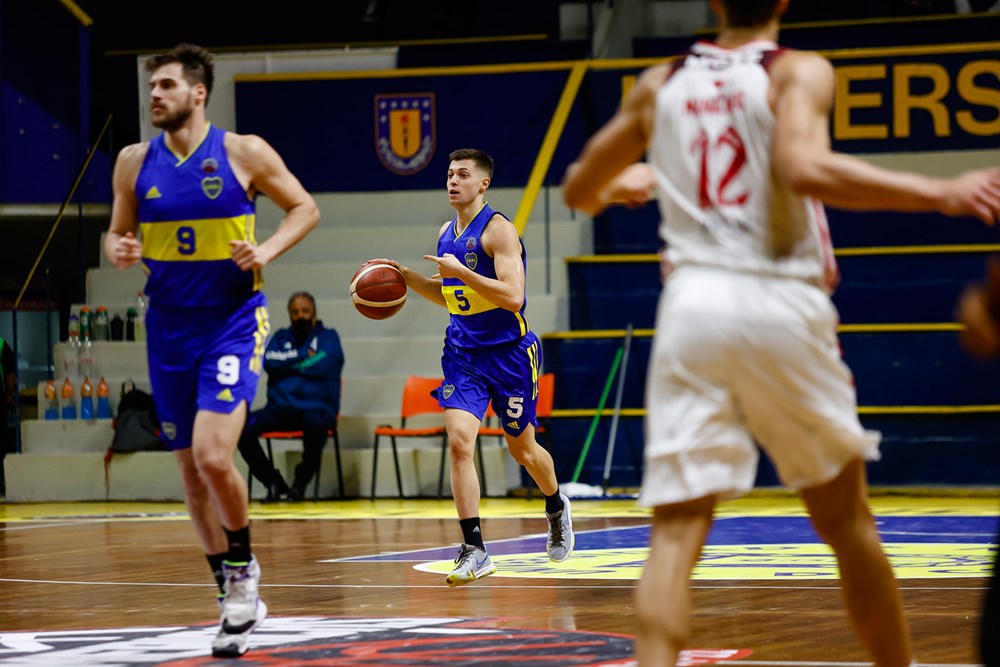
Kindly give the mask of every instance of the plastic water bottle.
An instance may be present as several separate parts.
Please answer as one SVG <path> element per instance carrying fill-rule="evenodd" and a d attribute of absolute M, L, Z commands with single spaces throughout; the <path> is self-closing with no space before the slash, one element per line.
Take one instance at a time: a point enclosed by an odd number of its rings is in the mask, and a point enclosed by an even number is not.
<path fill-rule="evenodd" d="M 110 340 L 110 323 L 107 309 L 104 305 L 99 305 L 96 310 L 93 322 L 93 339 L 96 341 L 106 341 Z"/>
<path fill-rule="evenodd" d="M 92 313 L 87 305 L 83 305 L 80 310 L 79 323 L 80 332 L 79 332 L 81 340 L 84 338 L 92 338 L 93 334 L 92 328 L 93 326 L 93 317 Z"/>
<path fill-rule="evenodd" d="M 80 393 L 81 398 L 80 403 L 80 415 L 83 420 L 92 420 L 95 418 L 93 394 L 93 389 L 89 377 L 85 376 L 81 384 Z"/>
<path fill-rule="evenodd" d="M 59 419 L 59 405 L 57 393 L 54 380 L 50 379 L 46 382 L 44 393 L 44 420 L 55 420 Z"/>
<path fill-rule="evenodd" d="M 79 370 L 78 361 L 80 352 L 79 319 L 76 314 L 71 314 L 69 324 L 69 335 L 63 358 L 63 372 L 64 376 L 75 380 L 79 378 Z"/>
<path fill-rule="evenodd" d="M 147 307 L 147 300 L 143 292 L 139 291 L 137 295 L 135 326 L 135 340 L 140 341 L 146 340 L 145 318 Z"/>
<path fill-rule="evenodd" d="M 78 354 L 78 377 L 85 377 L 96 376 L 96 365 L 93 353 L 93 344 L 90 336 L 84 335 L 79 343 Z"/>
<path fill-rule="evenodd" d="M 74 399 L 74 388 L 70 378 L 67 377 L 62 385 L 61 394 L 61 416 L 63 420 L 75 420 L 77 416 L 76 407 Z"/>
<path fill-rule="evenodd" d="M 112 418 L 109 399 L 110 394 L 109 387 L 104 377 L 101 376 L 96 390 L 97 400 L 97 419 L 108 419 Z"/>

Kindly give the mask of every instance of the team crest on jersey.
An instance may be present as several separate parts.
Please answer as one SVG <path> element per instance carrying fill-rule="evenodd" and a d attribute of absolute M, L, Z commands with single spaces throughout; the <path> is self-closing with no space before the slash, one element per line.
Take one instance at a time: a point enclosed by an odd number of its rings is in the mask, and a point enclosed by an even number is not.
<path fill-rule="evenodd" d="M 442 392 L 445 399 L 449 399 L 455 390 L 455 386 L 451 384 L 447 384 L 442 387 Z"/>
<path fill-rule="evenodd" d="M 436 144 L 435 119 L 435 93 L 417 93 L 376 95 L 374 99 L 376 153 L 383 165 L 392 172 L 403 175 L 412 175 L 425 168 L 433 156 Z"/>
<path fill-rule="evenodd" d="M 203 160 L 201 167 L 204 172 L 208 173 L 212 173 L 218 170 L 218 163 L 216 159 L 212 157 L 208 157 Z"/>
<path fill-rule="evenodd" d="M 162 422 L 161 425 L 162 433 L 168 440 L 173 441 L 176 437 L 177 433 L 177 429 L 175 424 L 171 422 Z"/>
<path fill-rule="evenodd" d="M 202 179 L 201 184 L 204 194 L 210 199 L 214 200 L 222 193 L 223 185 L 223 178 L 216 176 L 214 177 L 207 177 Z"/>
<path fill-rule="evenodd" d="M 475 269 L 478 263 L 478 257 L 476 253 L 470 252 L 471 253 L 466 253 L 464 257 L 466 265 L 472 270 L 476 270 Z"/>

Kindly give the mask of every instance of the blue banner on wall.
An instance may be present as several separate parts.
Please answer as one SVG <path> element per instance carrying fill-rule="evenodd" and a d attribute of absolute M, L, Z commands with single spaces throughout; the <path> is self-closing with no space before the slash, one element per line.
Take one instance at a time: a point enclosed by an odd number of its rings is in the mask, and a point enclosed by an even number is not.
<path fill-rule="evenodd" d="M 507 72 L 491 67 L 497 73 L 437 74 L 422 76 L 331 77 L 327 79 L 236 81 L 237 132 L 259 134 L 275 147 L 291 169 L 310 191 L 372 191 L 445 188 L 449 152 L 461 148 L 480 148 L 495 157 L 494 186 L 524 186 L 568 75 L 567 68 L 549 66 Z M 401 106 L 404 101 L 430 111 L 406 117 Z M 387 103 L 382 113 L 372 113 L 383 102 Z M 404 133 L 403 125 L 419 125 Z"/>
<path fill-rule="evenodd" d="M 526 184 L 573 63 L 544 64 L 293 75 L 246 75 L 236 78 L 237 132 L 258 134 L 271 142 L 310 191 L 368 191 L 443 188 L 450 151 L 473 146 L 492 154 L 496 161 L 495 186 L 520 187 Z M 836 149 L 853 153 L 994 149 L 1000 147 L 1000 62 L 995 44 L 855 50 L 828 53 L 836 71 L 836 93 L 830 128 Z M 656 61 L 649 60 L 594 61 L 576 99 L 551 164 L 546 182 L 556 183 L 587 140 L 613 113 L 641 70 Z"/>

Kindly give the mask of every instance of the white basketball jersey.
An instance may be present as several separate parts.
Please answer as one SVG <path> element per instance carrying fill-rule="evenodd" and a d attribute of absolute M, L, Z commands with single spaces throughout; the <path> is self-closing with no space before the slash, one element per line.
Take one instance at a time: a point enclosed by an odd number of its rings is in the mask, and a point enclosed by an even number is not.
<path fill-rule="evenodd" d="M 711 43 L 699 42 L 675 63 L 669 77 L 657 94 L 649 160 L 656 176 L 662 221 L 659 234 L 667 245 L 667 259 L 675 266 L 694 264 L 798 278 L 830 290 L 836 285 L 837 271 L 823 208 L 819 201 L 794 194 L 780 183 L 772 172 L 771 155 L 775 117 L 768 104 L 769 63 L 781 51 L 774 42 L 758 41 L 730 50 Z"/>

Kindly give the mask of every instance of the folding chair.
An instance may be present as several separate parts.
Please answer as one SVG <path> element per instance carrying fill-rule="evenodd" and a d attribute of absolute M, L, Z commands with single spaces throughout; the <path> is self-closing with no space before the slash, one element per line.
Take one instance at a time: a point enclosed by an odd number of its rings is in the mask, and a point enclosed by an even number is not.
<path fill-rule="evenodd" d="M 551 450 L 551 435 L 548 428 L 548 422 L 552 414 L 554 401 L 554 373 L 550 372 L 539 375 L 537 383 L 538 394 L 536 408 L 536 416 L 539 421 L 539 425 L 536 429 L 536 434 L 544 438 L 546 449 Z M 476 446 L 482 476 L 483 496 L 487 495 L 485 470 L 483 468 L 483 458 L 480 437 L 504 437 L 505 432 L 501 426 L 491 426 L 494 420 L 499 421 L 491 402 L 488 406 L 484 424 L 478 431 Z M 529 488 L 529 498 L 533 493 L 533 488 Z"/>
<path fill-rule="evenodd" d="M 438 498 L 442 498 L 445 460 L 447 453 L 447 437 L 444 425 L 418 428 L 407 427 L 407 420 L 418 415 L 439 414 L 443 415 L 444 411 L 430 392 L 440 386 L 443 378 L 409 376 L 403 388 L 399 428 L 388 424 L 379 425 L 374 431 L 371 497 L 375 499 L 378 464 L 379 440 L 384 436 L 390 438 L 399 496 L 404 497 L 396 442 L 397 438 L 441 438 L 441 459 L 438 492 Z"/>
<path fill-rule="evenodd" d="M 273 455 L 272 440 L 301 440 L 304 435 L 302 431 L 272 431 L 261 433 L 259 437 L 265 439 L 267 444 L 267 454 L 272 466 L 274 465 Z M 339 444 L 339 437 L 336 424 L 327 431 L 327 436 L 333 438 L 336 460 L 339 494 L 342 499 L 346 497 L 343 481 L 340 449 Z M 313 499 L 318 501 L 321 469 L 317 469 L 315 477 Z M 248 495 L 252 494 L 253 475 L 248 473 Z"/>

